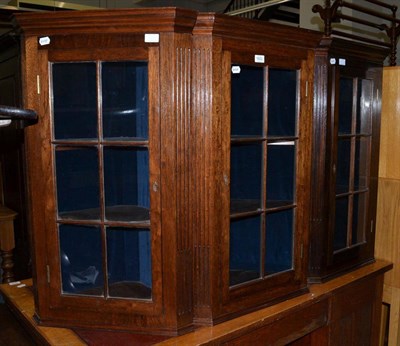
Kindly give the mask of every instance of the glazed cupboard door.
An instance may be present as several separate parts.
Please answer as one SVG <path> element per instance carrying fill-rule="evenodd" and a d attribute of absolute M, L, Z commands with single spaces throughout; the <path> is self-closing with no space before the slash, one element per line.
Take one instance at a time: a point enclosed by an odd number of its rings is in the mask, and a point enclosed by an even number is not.
<path fill-rule="evenodd" d="M 231 109 L 230 114 L 230 200 L 229 231 L 226 256 L 228 257 L 229 271 L 225 275 L 225 298 L 230 305 L 252 295 L 260 295 L 265 301 L 278 298 L 298 291 L 305 287 L 305 256 L 303 256 L 305 237 L 307 232 L 305 219 L 307 201 L 302 194 L 307 186 L 306 174 L 307 146 L 307 140 L 304 136 L 307 131 L 308 121 L 305 70 L 304 62 L 298 61 L 291 64 L 249 64 L 248 59 L 243 63 L 238 59 L 232 58 L 230 84 Z"/>
<path fill-rule="evenodd" d="M 334 126 L 332 126 L 333 134 L 333 154 L 331 163 L 332 173 L 332 180 L 330 200 L 331 205 L 330 224 L 331 241 L 330 246 L 330 261 L 332 265 L 358 257 L 363 260 L 373 259 L 373 246 L 371 253 L 369 250 L 373 241 L 375 207 L 371 206 L 376 198 L 376 173 L 377 138 L 379 131 L 377 116 L 374 111 L 375 105 L 374 97 L 380 94 L 375 80 L 376 74 L 365 71 L 350 70 L 346 67 L 332 66 L 332 101 Z"/>
<path fill-rule="evenodd" d="M 246 65 L 232 65 L 231 88 L 232 92 L 231 125 L 231 178 L 230 200 L 231 210 L 229 258 L 230 269 L 229 282 L 231 287 L 258 279 L 265 279 L 272 275 L 294 270 L 294 247 L 296 208 L 296 162 L 298 143 L 298 98 L 299 71 L 295 69 L 279 69 L 271 67 L 258 67 Z M 281 97 L 284 89 L 286 97 Z"/>
<path fill-rule="evenodd" d="M 110 62 L 85 62 L 51 63 L 51 69 L 53 141 L 52 145 L 55 162 L 55 183 L 57 194 L 57 222 L 61 276 L 61 295 L 67 295 L 124 298 L 147 300 L 152 298 L 151 224 L 150 219 L 148 91 L 148 63 L 140 61 L 122 61 Z M 98 99 L 101 103 L 98 109 Z"/>
<path fill-rule="evenodd" d="M 158 63 L 157 49 L 150 48 L 149 52 L 141 50 L 131 52 L 128 59 L 114 58 L 103 53 L 101 59 L 86 59 L 75 56 L 74 61 L 63 61 L 60 57 L 48 63 L 49 93 L 49 132 L 51 156 L 49 171 L 53 187 L 50 193 L 54 199 L 54 209 L 47 211 L 50 221 L 46 230 L 47 252 L 47 275 L 50 286 L 49 297 L 50 310 L 54 310 L 54 316 L 67 307 L 86 312 L 91 324 L 103 324 L 90 316 L 101 308 L 104 322 L 107 320 L 107 309 L 110 316 L 127 313 L 153 315 L 159 312 L 161 303 L 160 224 L 159 218 L 160 200 L 158 191 L 159 159 L 155 153 L 159 150 L 159 119 L 152 106 L 158 102 L 158 76 L 154 72 Z"/>
<path fill-rule="evenodd" d="M 388 53 L 385 49 L 369 47 L 359 43 L 336 39 L 329 42 L 330 48 L 321 50 L 315 60 L 315 69 L 313 149 L 313 157 L 312 183 L 315 192 L 312 196 L 309 278 L 309 282 L 321 282 L 374 260 L 374 248 L 380 127 L 382 63 Z"/>

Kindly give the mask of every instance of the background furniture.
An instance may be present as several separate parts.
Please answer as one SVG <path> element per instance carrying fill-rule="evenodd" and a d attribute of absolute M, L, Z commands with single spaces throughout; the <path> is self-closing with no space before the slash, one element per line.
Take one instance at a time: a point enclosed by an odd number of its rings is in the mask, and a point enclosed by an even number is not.
<path fill-rule="evenodd" d="M 389 321 L 389 346 L 396 346 L 400 345 L 400 253 L 400 236 L 399 232 L 400 228 L 400 157 L 397 152 L 400 145 L 400 67 L 385 67 L 383 73 L 382 108 L 381 139 L 379 166 L 379 180 L 378 199 L 376 244 L 375 249 L 376 257 L 389 260 L 393 262 L 393 270 L 385 274 L 383 301 L 389 305 L 390 312 Z"/>
<path fill-rule="evenodd" d="M 315 70 L 313 153 L 314 160 L 313 173 L 312 216 L 311 220 L 309 280 L 315 282 L 325 280 L 342 272 L 374 260 L 374 248 L 379 142 L 382 66 L 388 50 L 354 42 L 325 38 L 316 57 Z"/>
<path fill-rule="evenodd" d="M 31 269 L 31 248 L 28 221 L 29 208 L 27 198 L 27 185 L 25 151 L 24 132 L 20 120 L 12 122 L 9 126 L 4 127 L 0 127 L 0 204 L 5 205 L 17 213 L 14 223 L 15 246 L 14 253 L 14 273 L 16 279 L 30 278 L 32 276 Z M 4 105 L 16 107 L 21 107 L 21 81 L 20 44 L 18 36 L 0 36 L 0 107 Z M 0 111 L 0 119 L 3 119 L 4 114 Z"/>
<path fill-rule="evenodd" d="M 17 213 L 9 209 L 2 205 L 0 205 L 0 253 L 2 261 L 1 260 L 2 278 L 2 282 L 6 283 L 14 281 L 14 266 L 13 251 L 15 247 L 14 226 L 14 220 L 17 214 Z"/>

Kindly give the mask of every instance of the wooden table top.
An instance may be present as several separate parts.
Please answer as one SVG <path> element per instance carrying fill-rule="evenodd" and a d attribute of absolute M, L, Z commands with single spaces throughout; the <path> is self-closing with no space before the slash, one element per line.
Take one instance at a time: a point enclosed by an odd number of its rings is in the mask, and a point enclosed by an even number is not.
<path fill-rule="evenodd" d="M 392 268 L 391 263 L 381 260 L 376 260 L 376 262 L 362 267 L 322 284 L 312 284 L 309 288 L 309 292 L 293 298 L 211 327 L 203 327 L 185 335 L 177 337 L 165 337 L 127 333 L 103 331 L 74 331 L 70 329 L 39 326 L 33 317 L 34 313 L 34 303 L 31 279 L 21 281 L 21 285 L 0 284 L 0 291 L 3 295 L 7 303 L 18 319 L 20 319 L 30 333 L 43 345 L 71 346 L 86 345 L 106 345 L 105 340 L 110 340 L 112 344 L 120 346 L 127 345 L 132 346 L 139 345 L 143 346 L 147 345 L 180 346 L 216 344 L 222 343 L 234 334 L 242 334 L 267 325 L 273 321 L 295 312 L 302 308 L 306 308 L 332 294 L 344 287 L 369 277 L 380 275 Z M 101 339 L 102 343 L 95 342 L 96 338 Z M 123 343 L 124 337 L 127 342 Z"/>

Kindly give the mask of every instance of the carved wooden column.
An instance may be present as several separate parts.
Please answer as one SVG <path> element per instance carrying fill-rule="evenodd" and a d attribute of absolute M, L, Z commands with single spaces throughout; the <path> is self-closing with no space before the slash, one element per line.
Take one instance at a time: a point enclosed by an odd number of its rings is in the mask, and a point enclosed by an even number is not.
<path fill-rule="evenodd" d="M 15 246 L 14 235 L 14 229 L 13 222 L 17 214 L 17 213 L 9 209 L 4 206 L 0 205 L 0 253 L 2 258 L 1 267 L 3 271 L 2 278 L 2 282 L 6 283 L 14 281 L 14 274 L 13 269 L 14 265 L 13 258 L 13 250 Z"/>

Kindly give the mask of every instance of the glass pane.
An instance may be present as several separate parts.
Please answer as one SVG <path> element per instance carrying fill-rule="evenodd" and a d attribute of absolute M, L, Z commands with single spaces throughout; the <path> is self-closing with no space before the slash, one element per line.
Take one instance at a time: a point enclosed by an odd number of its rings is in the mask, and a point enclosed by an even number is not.
<path fill-rule="evenodd" d="M 371 137 L 365 137 L 363 138 L 357 138 L 356 143 L 355 162 L 354 190 L 359 190 L 368 188 L 369 178 L 369 153 Z"/>
<path fill-rule="evenodd" d="M 339 126 L 339 134 L 347 134 L 351 133 L 352 129 L 353 100 L 353 79 L 349 78 L 344 78 L 340 78 L 339 95 L 339 122 L 338 120 Z"/>
<path fill-rule="evenodd" d="M 352 239 L 351 244 L 353 245 L 361 243 L 365 241 L 366 218 L 367 208 L 367 193 L 361 193 L 353 195 L 353 209 L 352 232 Z"/>
<path fill-rule="evenodd" d="M 107 261 L 108 275 L 109 297 L 119 297 L 143 299 L 150 299 L 152 292 L 151 248 L 150 230 L 144 229 L 109 228 L 107 231 Z"/>
<path fill-rule="evenodd" d="M 146 62 L 109 62 L 102 64 L 102 89 L 103 111 L 103 137 L 110 139 L 137 138 L 148 139 L 148 71 Z"/>
<path fill-rule="evenodd" d="M 262 148 L 261 144 L 232 146 L 231 151 L 231 212 L 240 212 L 259 209 L 261 200 L 261 186 Z"/>
<path fill-rule="evenodd" d="M 266 251 L 265 256 L 265 276 L 284 271 L 289 270 L 293 268 L 293 218 L 294 210 L 291 209 L 266 215 L 266 242 L 265 247 Z"/>
<path fill-rule="evenodd" d="M 147 148 L 113 148 L 104 148 L 104 178 L 105 200 L 105 216 L 107 220 L 120 221 L 142 221 L 149 220 L 149 206 L 150 202 L 149 189 L 149 157 Z"/>
<path fill-rule="evenodd" d="M 295 182 L 296 178 L 295 173 L 295 141 L 291 142 L 283 142 L 269 143 L 268 146 L 267 171 L 267 207 L 272 207 L 284 204 L 292 204 L 294 199 Z"/>
<path fill-rule="evenodd" d="M 269 68 L 268 101 L 268 136 L 296 136 L 297 101 L 297 70 L 277 69 Z"/>
<path fill-rule="evenodd" d="M 230 233 L 230 286 L 235 285 L 259 278 L 260 276 L 260 217 L 250 218 L 231 222 Z"/>
<path fill-rule="evenodd" d="M 61 262 L 62 284 L 62 293 L 72 294 L 100 296 L 104 295 L 103 282 L 102 254 L 101 237 L 100 229 L 96 227 L 90 227 L 70 225 L 59 225 L 60 248 Z"/>
<path fill-rule="evenodd" d="M 264 67 L 242 66 L 233 66 L 232 68 L 240 69 L 240 73 L 233 73 L 231 83 L 231 134 L 234 136 L 261 136 L 263 133 L 263 115 L 264 93 Z"/>
<path fill-rule="evenodd" d="M 60 218 L 69 219 L 94 220 L 99 219 L 100 215 L 99 208 L 99 177 L 98 173 L 99 167 L 97 150 L 93 148 L 72 148 L 58 147 L 56 151 L 56 173 L 57 195 L 58 210 Z"/>
<path fill-rule="evenodd" d="M 97 138 L 97 97 L 96 74 L 96 63 L 58 63 L 53 65 L 52 71 L 53 85 L 54 130 L 55 139 L 90 139 Z"/>
<path fill-rule="evenodd" d="M 339 137 L 338 142 L 337 153 L 336 176 L 336 194 L 344 193 L 349 191 L 350 167 L 351 145 L 351 141 L 346 139 L 340 139 Z"/>
<path fill-rule="evenodd" d="M 356 133 L 371 134 L 371 126 L 372 114 L 371 116 L 372 107 L 371 100 L 373 100 L 373 94 L 372 85 L 373 85 L 371 80 L 365 80 L 360 79 L 358 82 L 358 97 L 357 114 Z"/>
<path fill-rule="evenodd" d="M 347 238 L 348 216 L 348 197 L 343 197 L 345 198 L 340 198 L 336 199 L 335 225 L 334 236 L 334 242 L 333 247 L 335 251 L 340 249 L 347 248 Z"/>

